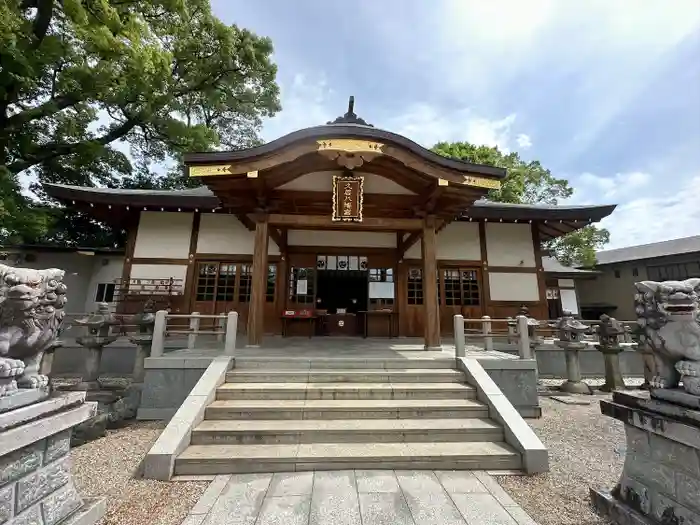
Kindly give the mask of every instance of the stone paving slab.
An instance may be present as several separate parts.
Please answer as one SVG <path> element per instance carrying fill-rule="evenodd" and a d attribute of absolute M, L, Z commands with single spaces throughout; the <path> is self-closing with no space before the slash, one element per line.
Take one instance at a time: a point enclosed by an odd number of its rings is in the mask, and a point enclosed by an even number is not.
<path fill-rule="evenodd" d="M 486 471 L 403 471 L 381 470 L 343 470 L 335 471 L 296 473 L 252 474 L 216 476 L 200 499 L 181 525 L 469 525 L 538 525 L 507 494 Z"/>

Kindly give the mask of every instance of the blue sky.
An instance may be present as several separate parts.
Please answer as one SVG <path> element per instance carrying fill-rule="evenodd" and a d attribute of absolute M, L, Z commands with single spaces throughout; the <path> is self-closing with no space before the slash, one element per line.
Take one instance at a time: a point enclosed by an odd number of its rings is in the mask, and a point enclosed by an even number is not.
<path fill-rule="evenodd" d="M 262 134 L 267 141 L 300 128 L 324 123 L 345 112 L 349 94 L 356 97 L 356 112 L 375 126 L 400 133 L 428 147 L 440 140 L 465 140 L 518 151 L 524 159 L 538 159 L 556 175 L 569 179 L 576 191 L 572 203 L 618 203 L 618 210 L 602 223 L 611 231 L 611 248 L 700 234 L 700 0 L 357 0 L 350 2 L 311 0 L 212 0 L 213 10 L 222 19 L 273 39 L 284 110 L 266 123 Z"/>

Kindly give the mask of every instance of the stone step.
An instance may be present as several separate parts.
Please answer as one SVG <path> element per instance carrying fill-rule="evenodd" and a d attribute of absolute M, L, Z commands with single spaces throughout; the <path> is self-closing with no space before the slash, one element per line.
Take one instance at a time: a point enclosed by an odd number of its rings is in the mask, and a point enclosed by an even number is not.
<path fill-rule="evenodd" d="M 522 468 L 521 456 L 506 443 L 480 442 L 433 442 L 429 443 L 329 443 L 262 445 L 190 445 L 175 461 L 175 475 L 216 475 L 238 473 L 357 469 L 388 469 L 513 470 Z"/>
<path fill-rule="evenodd" d="M 216 399 L 221 400 L 292 400 L 317 399 L 321 400 L 382 399 L 475 399 L 476 395 L 475 389 L 469 385 L 454 383 L 299 383 L 226 383 L 217 389 Z"/>
<path fill-rule="evenodd" d="M 456 366 L 454 357 L 447 357 L 433 358 L 429 357 L 421 358 L 342 358 L 316 357 L 312 358 L 278 357 L 271 358 L 265 357 L 246 357 L 236 359 L 236 369 L 254 370 L 258 369 L 299 370 L 350 369 L 359 369 L 382 370 L 419 368 L 420 369 L 452 369 Z"/>
<path fill-rule="evenodd" d="M 210 420 L 232 419 L 275 420 L 286 419 L 290 420 L 313 419 L 397 419 L 426 418 L 430 419 L 453 418 L 488 417 L 488 408 L 478 401 L 466 399 L 442 399 L 438 400 L 422 399 L 390 399 L 384 400 L 363 399 L 359 400 L 218 400 L 213 402 L 206 408 L 205 419 Z"/>
<path fill-rule="evenodd" d="M 335 369 L 313 370 L 306 371 L 300 370 L 235 369 L 226 375 L 226 382 L 231 383 L 335 383 L 410 383 L 465 383 L 464 373 L 451 369 L 429 369 L 409 368 L 385 370 L 377 369 Z"/>
<path fill-rule="evenodd" d="M 504 435 L 502 427 L 488 419 L 472 418 L 468 419 L 409 419 L 319 420 L 265 420 L 249 421 L 219 420 L 203 421 L 192 432 L 192 445 L 237 444 L 245 445 L 255 444 L 335 443 L 362 442 L 368 443 L 407 442 L 467 442 L 471 441 L 498 442 L 503 441 Z"/>

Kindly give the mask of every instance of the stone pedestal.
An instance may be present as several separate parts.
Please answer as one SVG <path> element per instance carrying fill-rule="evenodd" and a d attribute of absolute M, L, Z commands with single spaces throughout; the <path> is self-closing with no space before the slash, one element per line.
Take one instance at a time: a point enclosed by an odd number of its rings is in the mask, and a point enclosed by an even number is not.
<path fill-rule="evenodd" d="M 582 381 L 582 377 L 580 368 L 579 351 L 585 348 L 585 344 L 576 342 L 567 342 L 561 341 L 557 344 L 565 350 L 565 354 L 567 373 L 567 380 L 560 385 L 560 390 L 565 392 L 577 394 L 592 394 L 592 390 L 586 383 Z"/>
<path fill-rule="evenodd" d="M 93 525 L 103 517 L 106 509 L 104 498 L 81 498 L 73 483 L 70 468 L 70 441 L 72 427 L 95 415 L 96 403 L 85 403 L 85 392 L 70 392 L 54 395 L 41 401 L 0 413 L 0 523 L 4 525 Z"/>
<path fill-rule="evenodd" d="M 601 412 L 624 423 L 627 443 L 625 463 L 620 481 L 612 491 L 591 488 L 591 498 L 598 511 L 617 525 L 675 525 L 700 523 L 700 410 L 667 401 L 668 397 L 677 398 L 676 391 L 659 391 L 646 392 L 614 392 L 612 401 L 601 401 Z"/>

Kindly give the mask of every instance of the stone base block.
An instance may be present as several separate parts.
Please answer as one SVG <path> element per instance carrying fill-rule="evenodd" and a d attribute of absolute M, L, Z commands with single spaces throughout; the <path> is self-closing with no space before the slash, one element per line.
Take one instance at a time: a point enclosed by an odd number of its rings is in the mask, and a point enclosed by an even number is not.
<path fill-rule="evenodd" d="M 39 402 L 0 414 L 0 510 L 0 523 L 10 525 L 40 524 L 45 525 L 93 525 L 105 514 L 104 502 L 91 500 L 86 503 L 76 490 L 72 480 L 70 458 L 70 444 L 72 428 L 95 415 L 97 410 L 96 403 L 85 403 L 85 392 L 64 392 Z"/>
<path fill-rule="evenodd" d="M 19 389 L 11 395 L 0 397 L 0 413 L 2 413 L 29 405 L 44 400 L 49 397 L 50 393 L 48 385 L 47 387 L 32 389 Z"/>
<path fill-rule="evenodd" d="M 601 400 L 601 412 L 623 422 L 627 443 L 625 461 L 619 484 L 609 493 L 597 490 L 590 491 L 594 505 L 617 525 L 644 524 L 663 525 L 700 524 L 700 423 L 688 415 L 689 409 L 676 404 L 649 398 L 649 393 L 613 392 L 612 401 Z"/>
<path fill-rule="evenodd" d="M 59 525 L 94 525 L 106 514 L 106 498 L 85 498 L 82 508 L 70 516 Z"/>
<path fill-rule="evenodd" d="M 608 518 L 614 525 L 656 525 L 656 524 L 624 503 L 616 499 L 610 492 L 591 488 L 590 495 L 593 505 L 598 513 Z"/>

